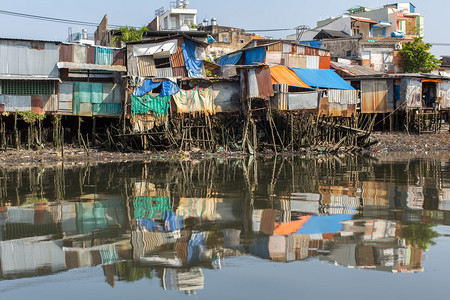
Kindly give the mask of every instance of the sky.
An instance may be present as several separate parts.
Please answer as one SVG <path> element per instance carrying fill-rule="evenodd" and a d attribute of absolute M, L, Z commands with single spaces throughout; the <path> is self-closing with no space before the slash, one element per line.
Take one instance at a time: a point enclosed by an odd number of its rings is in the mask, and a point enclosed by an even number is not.
<path fill-rule="evenodd" d="M 338 0 L 306 1 L 296 0 L 254 1 L 231 0 L 223 1 L 199 0 L 190 0 L 189 7 L 198 9 L 197 19 L 198 23 L 205 19 L 216 18 L 219 25 L 229 26 L 251 30 L 279 29 L 292 28 L 299 25 L 307 25 L 314 28 L 317 21 L 325 18 L 341 15 L 349 8 L 357 6 L 376 8 L 388 3 L 395 3 L 394 1 L 366 0 Z M 155 17 L 155 11 L 161 7 L 169 8 L 170 0 L 135 0 L 130 2 L 126 1 L 112 0 L 107 1 L 99 0 L 73 0 L 69 1 L 53 0 L 0 0 L 0 10 L 10 11 L 28 14 L 81 21 L 99 23 L 105 14 L 108 14 L 109 23 L 116 25 L 126 25 L 140 27 L 148 24 Z M 82 26 L 63 24 L 27 19 L 0 14 L 0 37 L 63 41 L 67 39 L 69 26 L 73 32 L 81 32 Z M 417 0 L 412 2 L 416 7 L 416 11 L 425 17 L 425 41 L 432 43 L 450 43 L 450 18 L 447 13 L 450 9 L 450 0 Z M 258 34 L 278 38 L 283 38 L 288 35 L 296 32 L 292 30 L 276 32 L 258 32 Z M 450 46 L 433 46 L 432 51 L 438 58 L 442 55 L 450 55 Z M 90 34 L 95 31 L 95 27 L 85 27 Z"/>

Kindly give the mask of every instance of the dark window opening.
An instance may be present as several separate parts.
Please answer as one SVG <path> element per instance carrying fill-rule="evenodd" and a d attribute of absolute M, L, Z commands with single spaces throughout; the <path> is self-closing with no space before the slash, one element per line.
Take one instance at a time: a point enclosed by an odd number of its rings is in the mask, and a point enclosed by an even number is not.
<path fill-rule="evenodd" d="M 154 60 L 155 64 L 155 66 L 157 69 L 164 68 L 170 68 L 170 58 L 168 57 L 166 58 L 162 58 L 156 59 Z"/>

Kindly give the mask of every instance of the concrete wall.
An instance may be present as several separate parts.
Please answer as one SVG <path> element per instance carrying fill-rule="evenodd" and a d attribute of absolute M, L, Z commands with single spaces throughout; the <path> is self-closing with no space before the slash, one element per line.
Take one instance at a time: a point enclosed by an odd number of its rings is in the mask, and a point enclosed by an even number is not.
<path fill-rule="evenodd" d="M 323 48 L 330 50 L 332 54 L 332 57 L 360 57 L 360 52 L 359 39 L 355 38 L 351 39 L 329 39 L 323 40 Z"/>
<path fill-rule="evenodd" d="M 215 96 L 214 100 L 215 112 L 234 112 L 239 111 L 241 107 L 240 96 L 240 86 L 239 81 L 228 81 L 224 82 L 216 82 L 213 84 L 213 88 Z"/>

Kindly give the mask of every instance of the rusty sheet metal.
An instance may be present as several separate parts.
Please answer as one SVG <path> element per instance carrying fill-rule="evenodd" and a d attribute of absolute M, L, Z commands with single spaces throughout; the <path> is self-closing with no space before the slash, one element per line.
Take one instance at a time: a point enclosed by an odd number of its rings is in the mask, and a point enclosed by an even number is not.
<path fill-rule="evenodd" d="M 4 111 L 7 112 L 19 112 L 30 111 L 31 109 L 31 96 L 6 95 L 0 95 L 0 104 L 4 104 Z"/>
<path fill-rule="evenodd" d="M 173 76 L 175 77 L 186 78 L 188 77 L 188 73 L 186 68 L 183 66 L 181 67 L 174 67 L 173 70 Z"/>
<path fill-rule="evenodd" d="M 139 56 L 141 57 L 137 57 L 138 63 L 139 76 L 144 77 L 152 77 L 156 76 L 157 72 L 156 71 L 155 64 L 153 56 Z"/>
<path fill-rule="evenodd" d="M 271 51 L 282 52 L 283 50 L 283 42 L 280 42 L 267 46 L 267 51 L 265 52 L 273 52 Z"/>
<path fill-rule="evenodd" d="M 343 111 L 346 110 L 346 106 L 338 103 L 329 103 L 329 116 L 333 116 L 335 117 L 339 116 L 343 116 Z"/>
<path fill-rule="evenodd" d="M 95 47 L 90 46 L 90 47 L 87 48 L 87 61 L 85 61 L 89 64 L 95 64 Z"/>
<path fill-rule="evenodd" d="M 375 109 L 374 108 L 374 91 L 373 80 L 363 80 L 365 81 L 361 81 L 361 113 L 374 113 Z"/>
<path fill-rule="evenodd" d="M 268 67 L 260 67 L 255 70 L 259 93 L 259 97 L 265 99 L 269 100 L 274 94 L 272 81 L 271 77 L 270 68 Z"/>
<path fill-rule="evenodd" d="M 306 68 L 307 64 L 307 60 L 305 56 L 295 55 L 290 54 L 287 56 L 287 60 L 285 63 L 286 66 L 293 68 Z"/>
<path fill-rule="evenodd" d="M 385 113 L 393 111 L 394 102 L 393 87 L 393 82 L 385 80 L 361 80 L 361 113 Z"/>
<path fill-rule="evenodd" d="M 326 92 L 328 92 L 328 99 L 329 103 L 337 103 L 342 105 L 346 105 L 350 104 L 352 105 L 356 105 L 358 101 L 358 91 L 356 90 L 340 90 L 330 89 Z"/>
<path fill-rule="evenodd" d="M 133 45 L 127 45 L 127 72 L 129 76 L 139 76 L 138 61 L 137 57 L 133 56 Z"/>
<path fill-rule="evenodd" d="M 319 56 L 319 49 L 312 48 L 308 47 L 305 47 L 305 55 L 312 56 Z"/>
<path fill-rule="evenodd" d="M 329 56 L 320 56 L 319 59 L 319 69 L 330 69 L 331 59 Z"/>
<path fill-rule="evenodd" d="M 73 92 L 73 83 L 71 82 L 62 82 L 64 83 L 60 83 L 59 87 L 58 104 L 58 111 L 70 113 L 72 112 Z"/>
<path fill-rule="evenodd" d="M 72 45 L 73 47 L 73 62 L 76 63 L 86 63 L 87 61 L 87 46 L 83 45 Z"/>
<path fill-rule="evenodd" d="M 329 114 L 329 108 L 330 106 L 328 102 L 328 98 L 326 97 L 322 97 L 320 100 L 319 115 L 323 115 L 328 116 Z"/>
<path fill-rule="evenodd" d="M 61 44 L 59 54 L 60 52 L 60 57 L 59 61 L 62 62 L 73 62 L 73 56 L 72 45 L 66 44 Z"/>
<path fill-rule="evenodd" d="M 270 66 L 274 66 L 281 65 L 282 63 L 282 52 L 276 51 L 272 51 L 274 52 L 266 52 L 266 64 Z"/>
<path fill-rule="evenodd" d="M 362 189 L 363 193 L 362 194 L 362 198 L 364 202 L 364 205 L 377 206 L 389 206 L 389 183 L 375 182 L 367 181 L 363 182 L 363 183 Z"/>
<path fill-rule="evenodd" d="M 43 114 L 44 112 L 44 101 L 43 96 L 36 95 L 32 95 L 31 98 L 31 111 L 38 114 Z"/>
<path fill-rule="evenodd" d="M 117 65 L 124 66 L 125 64 L 125 50 L 121 49 L 114 49 L 113 52 L 113 65 Z"/>
<path fill-rule="evenodd" d="M 440 84 L 438 92 L 438 96 L 440 99 L 440 108 L 443 109 L 450 109 L 450 81 L 448 80 L 442 80 L 441 84 Z"/>
<path fill-rule="evenodd" d="M 182 51 L 182 49 L 181 45 L 183 41 L 184 40 L 180 39 L 178 41 L 177 49 L 176 53 L 172 54 L 171 57 L 171 66 L 175 68 L 181 67 L 185 67 L 185 63 Z"/>

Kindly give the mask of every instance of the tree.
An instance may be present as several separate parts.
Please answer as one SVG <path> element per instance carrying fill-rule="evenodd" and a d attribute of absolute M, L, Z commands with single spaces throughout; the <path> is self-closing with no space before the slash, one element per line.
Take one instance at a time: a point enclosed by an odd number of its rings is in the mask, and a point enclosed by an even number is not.
<path fill-rule="evenodd" d="M 125 42 L 139 41 L 143 39 L 143 33 L 148 30 L 148 28 L 144 26 L 139 29 L 137 29 L 134 27 L 125 26 L 119 28 L 114 35 L 112 39 L 113 44 L 114 43 L 120 42 L 127 43 Z"/>
<path fill-rule="evenodd" d="M 434 69 L 438 68 L 439 60 L 433 55 L 429 51 L 433 45 L 424 42 L 422 37 L 416 37 L 413 42 L 408 42 L 404 44 L 402 48 L 399 52 L 401 56 L 400 65 L 405 73 L 429 73 Z"/>

